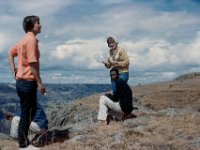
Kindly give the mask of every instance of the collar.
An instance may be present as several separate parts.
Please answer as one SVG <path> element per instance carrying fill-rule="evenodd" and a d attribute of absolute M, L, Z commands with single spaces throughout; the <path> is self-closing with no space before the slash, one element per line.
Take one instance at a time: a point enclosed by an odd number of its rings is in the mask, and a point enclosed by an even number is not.
<path fill-rule="evenodd" d="M 30 31 L 25 34 L 29 35 L 35 38 L 36 38 L 37 42 L 39 42 L 39 41 L 36 37 L 36 36 L 32 31 L 31 33 Z"/>

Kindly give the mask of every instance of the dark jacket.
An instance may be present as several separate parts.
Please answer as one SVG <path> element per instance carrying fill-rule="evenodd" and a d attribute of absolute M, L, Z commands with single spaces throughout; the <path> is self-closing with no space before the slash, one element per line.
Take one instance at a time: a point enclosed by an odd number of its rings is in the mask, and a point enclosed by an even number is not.
<path fill-rule="evenodd" d="M 116 80 L 116 91 L 112 94 L 114 95 L 108 94 L 106 94 L 106 96 L 115 102 L 119 102 L 121 109 L 125 114 L 127 114 L 131 113 L 133 109 L 132 100 L 133 99 L 132 96 L 132 91 L 129 85 L 123 80 L 119 78 L 120 79 Z"/>

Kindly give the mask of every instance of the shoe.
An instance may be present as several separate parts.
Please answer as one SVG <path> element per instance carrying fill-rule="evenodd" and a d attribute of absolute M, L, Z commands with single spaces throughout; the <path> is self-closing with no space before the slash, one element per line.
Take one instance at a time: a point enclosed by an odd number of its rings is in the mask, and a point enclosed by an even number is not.
<path fill-rule="evenodd" d="M 128 119 L 134 118 L 138 117 L 137 116 L 131 113 L 129 114 L 124 114 L 122 117 L 122 122 Z"/>
<path fill-rule="evenodd" d="M 19 148 L 19 150 L 39 150 L 41 149 L 32 145 L 28 145 L 30 146 L 23 148 Z"/>
<path fill-rule="evenodd" d="M 110 122 L 110 121 L 114 119 L 113 118 L 111 115 L 108 115 L 106 120 L 107 124 L 108 126 Z"/>

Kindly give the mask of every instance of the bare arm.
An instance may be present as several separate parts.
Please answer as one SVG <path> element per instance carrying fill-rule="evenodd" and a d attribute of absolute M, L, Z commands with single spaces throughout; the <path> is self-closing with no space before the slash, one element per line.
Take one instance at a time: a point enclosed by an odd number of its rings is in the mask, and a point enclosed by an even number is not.
<path fill-rule="evenodd" d="M 14 56 L 9 53 L 9 57 L 8 55 L 9 59 L 9 61 L 13 75 L 14 75 L 14 79 L 15 78 L 17 69 L 16 69 L 14 61 Z"/>
<path fill-rule="evenodd" d="M 42 82 L 40 75 L 39 68 L 39 63 L 35 62 L 36 63 L 30 63 L 30 67 L 31 71 L 33 74 L 37 82 L 41 93 L 44 94 L 46 93 L 46 91 L 45 87 Z"/>

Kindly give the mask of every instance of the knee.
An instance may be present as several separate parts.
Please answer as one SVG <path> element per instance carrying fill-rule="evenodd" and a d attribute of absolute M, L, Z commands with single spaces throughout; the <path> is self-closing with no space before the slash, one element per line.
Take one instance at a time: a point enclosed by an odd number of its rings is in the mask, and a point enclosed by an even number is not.
<path fill-rule="evenodd" d="M 12 120 L 12 123 L 17 124 L 19 124 L 20 118 L 21 117 L 15 116 L 14 116 Z"/>
<path fill-rule="evenodd" d="M 99 104 L 102 105 L 100 104 L 105 104 L 105 96 L 104 95 L 100 97 Z"/>

